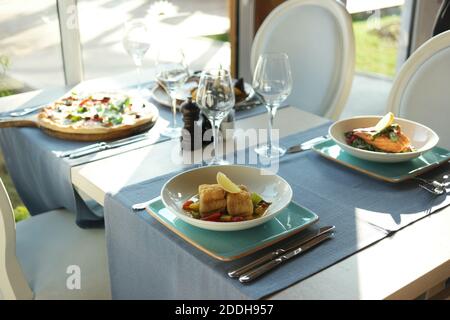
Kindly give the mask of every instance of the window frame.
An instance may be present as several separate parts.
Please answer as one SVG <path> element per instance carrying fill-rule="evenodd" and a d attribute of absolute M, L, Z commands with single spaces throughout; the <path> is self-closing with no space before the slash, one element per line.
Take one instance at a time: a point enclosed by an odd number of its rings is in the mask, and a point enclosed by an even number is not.
<path fill-rule="evenodd" d="M 57 11 L 60 31 L 60 43 L 62 55 L 63 67 L 63 71 L 66 85 L 69 86 L 77 84 L 84 80 L 83 59 L 79 26 L 77 0 L 56 0 Z"/>

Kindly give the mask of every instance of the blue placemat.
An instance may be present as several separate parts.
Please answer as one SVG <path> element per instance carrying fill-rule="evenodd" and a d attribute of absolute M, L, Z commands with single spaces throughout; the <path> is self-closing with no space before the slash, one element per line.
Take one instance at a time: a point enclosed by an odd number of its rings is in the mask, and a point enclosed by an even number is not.
<path fill-rule="evenodd" d="M 114 195 L 107 195 L 105 200 L 107 239 L 112 292 L 114 298 L 120 298 L 219 299 L 262 298 L 308 277 L 389 235 L 396 230 L 448 204 L 449 196 L 435 197 L 411 183 L 391 184 L 381 182 L 331 162 L 311 151 L 285 156 L 279 164 L 279 174 L 287 180 L 293 188 L 295 201 L 316 213 L 320 219 L 318 225 L 336 225 L 335 238 L 283 266 L 257 281 L 244 285 L 226 276 L 228 270 L 254 259 L 257 254 L 232 262 L 220 262 L 199 251 L 168 230 L 144 211 L 134 215 L 129 207 L 134 203 L 158 196 L 162 186 L 174 173 L 170 174 L 126 188 Z M 291 145 L 326 133 L 329 124 L 282 139 L 282 144 Z M 386 216 L 390 217 L 394 224 L 386 224 Z"/>

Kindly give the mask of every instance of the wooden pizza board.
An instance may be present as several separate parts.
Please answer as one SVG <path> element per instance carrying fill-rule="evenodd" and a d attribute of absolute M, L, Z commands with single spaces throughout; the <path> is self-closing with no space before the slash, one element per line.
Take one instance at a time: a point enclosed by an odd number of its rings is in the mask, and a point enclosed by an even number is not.
<path fill-rule="evenodd" d="M 48 135 L 61 139 L 79 141 L 105 141 L 123 138 L 147 131 L 153 127 L 158 118 L 158 114 L 156 114 L 147 122 L 141 125 L 126 127 L 120 130 L 98 134 L 83 134 L 69 133 L 53 130 L 39 126 L 39 123 L 37 117 L 38 113 L 36 113 L 20 117 L 0 118 L 0 128 L 23 127 L 32 127 L 39 128 Z"/>

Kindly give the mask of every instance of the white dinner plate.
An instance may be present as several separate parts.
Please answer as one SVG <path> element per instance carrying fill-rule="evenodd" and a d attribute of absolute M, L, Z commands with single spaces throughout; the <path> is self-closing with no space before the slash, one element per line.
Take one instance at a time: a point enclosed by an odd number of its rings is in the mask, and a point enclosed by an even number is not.
<path fill-rule="evenodd" d="M 161 191 L 161 199 L 167 209 L 184 221 L 194 226 L 205 229 L 217 231 L 231 231 L 242 230 L 252 228 L 262 224 L 272 219 L 280 213 L 291 201 L 293 192 L 289 184 L 281 177 L 263 169 L 253 167 L 238 165 L 224 165 L 220 166 L 210 166 L 198 168 L 181 173 L 170 179 L 163 187 Z M 216 184 L 216 176 L 219 171 L 228 176 L 231 180 L 237 184 L 242 184 L 247 186 L 250 192 L 255 192 L 261 195 L 264 200 L 272 203 L 264 215 L 256 219 L 237 222 L 221 222 L 205 221 L 188 216 L 182 208 L 183 203 L 198 194 L 198 186 L 202 184 Z"/>
<path fill-rule="evenodd" d="M 410 139 L 411 144 L 416 150 L 412 152 L 398 153 L 390 153 L 370 151 L 359 149 L 348 145 L 345 138 L 345 133 L 357 128 L 363 128 L 375 126 L 381 118 L 381 116 L 360 116 L 352 118 L 338 121 L 331 125 L 329 129 L 329 134 L 334 141 L 345 151 L 355 157 L 366 160 L 378 162 L 392 163 L 401 162 L 416 158 L 433 148 L 438 143 L 439 139 L 438 135 L 431 129 L 419 123 L 409 120 L 396 117 L 394 122 L 399 124 L 403 133 Z"/>
<path fill-rule="evenodd" d="M 167 107 L 171 107 L 172 106 L 170 98 L 164 89 L 160 85 L 156 85 L 152 90 L 151 94 L 153 99 L 160 104 Z M 191 96 L 191 91 L 197 87 L 197 82 L 193 81 L 189 81 L 184 85 L 182 89 L 177 92 L 176 96 L 179 101 L 183 101 L 187 99 L 187 97 Z M 247 83 L 244 83 L 244 87 L 247 94 L 247 98 L 240 102 L 235 104 L 236 107 L 239 107 L 242 103 L 247 102 L 255 96 L 255 92 L 251 85 Z M 177 107 L 179 108 L 181 104 L 178 102 Z"/>

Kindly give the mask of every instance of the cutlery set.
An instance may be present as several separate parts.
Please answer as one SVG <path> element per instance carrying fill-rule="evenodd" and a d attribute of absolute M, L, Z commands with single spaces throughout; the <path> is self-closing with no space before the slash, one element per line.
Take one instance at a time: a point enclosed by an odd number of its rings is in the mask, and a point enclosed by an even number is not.
<path fill-rule="evenodd" d="M 8 114 L 7 113 L 7 117 L 20 117 L 34 112 L 39 110 L 45 106 L 46 105 L 37 105 L 39 106 L 29 107 L 24 109 L 20 111 L 15 111 Z"/>
<path fill-rule="evenodd" d="M 131 144 L 137 142 L 145 140 L 148 138 L 148 133 L 144 133 L 111 142 L 100 142 L 96 143 L 83 147 L 59 153 L 57 157 L 64 158 L 75 159 L 102 151 L 116 148 Z"/>
<path fill-rule="evenodd" d="M 287 154 L 296 153 L 309 150 L 316 144 L 325 141 L 329 139 L 331 137 L 328 135 L 322 135 L 324 136 L 317 137 L 297 145 L 292 146 L 288 148 L 286 152 Z"/>
<path fill-rule="evenodd" d="M 280 248 L 261 257 L 237 269 L 228 272 L 229 277 L 234 278 L 238 278 L 241 283 L 245 283 L 250 282 L 259 277 L 265 274 L 276 267 L 282 264 L 286 261 L 301 254 L 331 238 L 334 234 L 335 226 L 327 226 L 319 229 L 315 234 L 296 241 L 282 248 Z"/>
<path fill-rule="evenodd" d="M 0 119 L 0 128 L 21 127 L 38 127 L 37 123 L 36 118 L 32 113 L 38 111 L 46 105 L 36 105 L 38 106 L 28 107 L 20 110 L 7 112 L 3 113 Z"/>
<path fill-rule="evenodd" d="M 429 192 L 436 195 L 441 195 L 447 192 L 445 188 L 450 187 L 450 181 L 444 182 L 440 182 L 436 180 L 429 180 L 417 177 L 415 177 L 411 180 L 417 181 L 419 186 Z"/>

